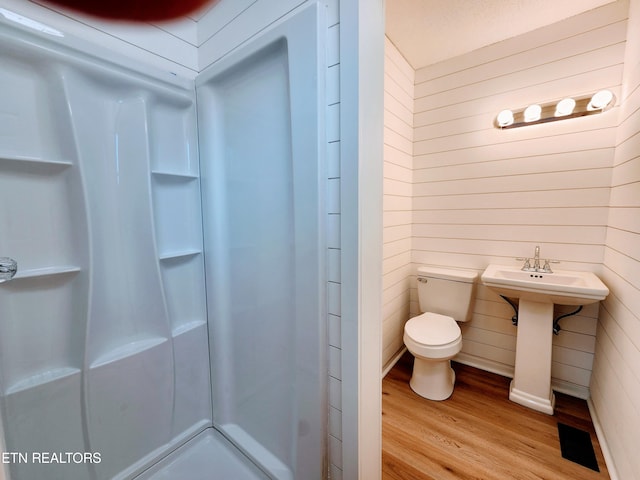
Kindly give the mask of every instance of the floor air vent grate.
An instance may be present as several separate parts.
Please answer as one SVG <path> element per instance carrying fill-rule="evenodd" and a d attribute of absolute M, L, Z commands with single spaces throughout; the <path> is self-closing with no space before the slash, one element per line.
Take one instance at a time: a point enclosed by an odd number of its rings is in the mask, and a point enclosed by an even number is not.
<path fill-rule="evenodd" d="M 558 428 L 562 457 L 592 470 L 599 472 L 599 468 L 590 436 L 589 432 L 581 430 L 558 422 Z"/>

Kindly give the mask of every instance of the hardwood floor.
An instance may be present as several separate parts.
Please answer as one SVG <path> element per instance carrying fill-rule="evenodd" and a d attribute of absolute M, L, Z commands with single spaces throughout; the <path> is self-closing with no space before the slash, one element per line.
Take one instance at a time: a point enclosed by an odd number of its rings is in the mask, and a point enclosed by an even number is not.
<path fill-rule="evenodd" d="M 383 431 L 382 480 L 563 480 L 610 480 L 585 401 L 557 393 L 555 414 L 551 416 L 528 409 L 508 400 L 508 392 L 510 379 L 453 362 L 453 367 L 456 372 L 456 383 L 453 395 L 448 400 L 441 402 L 429 401 L 417 395 L 410 389 L 409 382 L 414 358 L 407 352 L 383 380 L 382 391 L 383 395 L 382 416 Z M 600 473 L 563 458 L 561 453 L 557 426 L 558 422 L 590 432 Z"/>

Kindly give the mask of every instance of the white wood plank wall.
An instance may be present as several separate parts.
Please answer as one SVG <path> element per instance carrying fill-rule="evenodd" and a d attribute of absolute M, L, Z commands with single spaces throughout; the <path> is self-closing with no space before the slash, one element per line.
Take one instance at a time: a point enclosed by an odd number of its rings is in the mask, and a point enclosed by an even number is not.
<path fill-rule="evenodd" d="M 640 443 L 640 273 L 640 180 L 640 0 L 632 0 L 630 7 L 627 45 L 620 117 L 611 186 L 611 195 L 604 261 L 603 279 L 612 292 L 602 304 L 597 334 L 595 361 L 591 381 L 592 403 L 602 426 L 619 479 L 640 478 L 640 458 L 637 454 L 637 447 Z"/>
<path fill-rule="evenodd" d="M 414 117 L 413 225 L 413 263 L 473 268 L 481 272 L 489 263 L 518 264 L 513 258 L 533 255 L 535 245 L 541 246 L 541 257 L 561 260 L 557 268 L 599 271 L 604 255 L 610 185 L 619 107 L 600 115 L 503 131 L 493 128 L 493 121 L 499 110 L 592 93 L 605 87 L 613 90 L 619 99 L 626 34 L 627 4 L 622 0 L 492 46 L 416 71 Z M 479 285 L 473 319 L 463 327 L 463 361 L 506 374 L 513 372 L 516 329 L 511 324 L 512 309 L 491 291 Z M 586 397 L 593 363 L 598 305 L 586 307 L 579 315 L 561 321 L 562 331 L 554 340 L 552 374 L 556 385 Z M 417 314 L 417 294 L 413 287 L 411 311 Z"/>
<path fill-rule="evenodd" d="M 403 347 L 403 327 L 409 316 L 409 295 L 412 269 L 411 260 L 412 194 L 414 70 L 388 38 L 385 38 L 384 120 L 383 247 L 383 344 L 382 361 L 383 369 Z"/>

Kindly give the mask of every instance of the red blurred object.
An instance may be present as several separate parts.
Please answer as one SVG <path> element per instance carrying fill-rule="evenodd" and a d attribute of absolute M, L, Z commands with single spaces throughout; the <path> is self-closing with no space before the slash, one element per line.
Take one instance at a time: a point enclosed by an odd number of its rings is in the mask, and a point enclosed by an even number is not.
<path fill-rule="evenodd" d="M 99 0 L 47 0 L 48 2 L 62 6 L 84 13 L 108 19 L 119 20 L 137 21 L 141 22 L 171 20 L 186 16 L 208 4 L 213 4 L 216 0 Z"/>

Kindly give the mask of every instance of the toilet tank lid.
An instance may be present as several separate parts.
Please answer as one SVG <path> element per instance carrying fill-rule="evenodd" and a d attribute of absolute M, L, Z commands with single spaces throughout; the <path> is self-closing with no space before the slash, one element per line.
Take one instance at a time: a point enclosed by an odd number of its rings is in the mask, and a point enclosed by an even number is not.
<path fill-rule="evenodd" d="M 418 276 L 423 277 L 437 278 L 441 279 L 458 281 L 460 282 L 473 283 L 478 275 L 477 271 L 453 268 L 446 268 L 431 266 L 422 266 L 418 268 Z"/>

